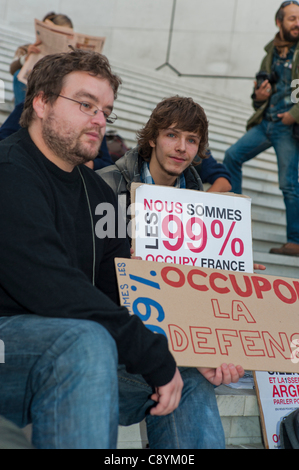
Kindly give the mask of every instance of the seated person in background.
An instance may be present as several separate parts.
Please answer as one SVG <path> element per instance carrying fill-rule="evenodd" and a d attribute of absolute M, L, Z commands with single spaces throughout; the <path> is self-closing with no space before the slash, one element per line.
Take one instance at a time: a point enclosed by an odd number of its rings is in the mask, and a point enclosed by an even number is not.
<path fill-rule="evenodd" d="M 27 44 L 19 47 L 16 52 L 13 61 L 10 66 L 10 72 L 13 76 L 13 85 L 15 100 L 15 105 L 17 105 L 25 100 L 26 90 L 26 85 L 18 80 L 18 75 L 25 62 L 30 54 L 39 53 L 40 51 L 37 46 L 41 44 L 40 40 L 33 44 Z M 61 26 L 73 29 L 73 25 L 71 20 L 66 15 L 60 14 L 55 14 L 54 12 L 50 12 L 43 18 L 42 22 L 51 22 L 57 26 Z"/>

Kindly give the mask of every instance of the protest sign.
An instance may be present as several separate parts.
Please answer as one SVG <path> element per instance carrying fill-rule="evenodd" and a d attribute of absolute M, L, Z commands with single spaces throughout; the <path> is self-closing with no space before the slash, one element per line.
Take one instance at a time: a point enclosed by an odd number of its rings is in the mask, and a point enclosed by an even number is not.
<path fill-rule="evenodd" d="M 169 346 L 179 366 L 198 367 L 217 367 L 225 362 L 239 364 L 247 370 L 290 372 L 298 372 L 299 355 L 291 348 L 299 338 L 299 280 L 223 271 L 161 263 L 156 263 L 127 259 L 116 259 L 116 267 L 121 303 L 132 314 L 138 315 L 150 330 L 163 334 L 168 338 Z"/>
<path fill-rule="evenodd" d="M 69 45 L 80 49 L 89 50 L 101 53 L 105 42 L 106 37 L 97 37 L 79 33 L 76 33 L 70 28 L 55 25 L 49 21 L 43 22 L 35 19 L 35 26 L 36 40 L 43 42 L 37 47 L 42 51 L 38 54 L 30 54 L 22 68 L 18 76 L 18 80 L 27 85 L 27 79 L 35 64 L 43 57 L 50 54 L 54 54 L 62 52 L 70 52 Z"/>
<path fill-rule="evenodd" d="M 252 248 L 251 213 L 251 199 L 228 194 L 218 194 L 152 185 L 142 185 L 133 183 L 131 199 L 133 203 L 133 247 L 136 255 L 147 261 L 154 261 L 233 271 L 252 272 L 253 265 Z"/>
<path fill-rule="evenodd" d="M 255 381 L 261 417 L 264 438 L 266 448 L 271 449 L 280 449 L 280 424 L 283 418 L 299 407 L 299 373 L 289 373 L 267 372 L 255 372 Z M 299 364 L 299 355 L 297 359 L 297 364 Z"/>

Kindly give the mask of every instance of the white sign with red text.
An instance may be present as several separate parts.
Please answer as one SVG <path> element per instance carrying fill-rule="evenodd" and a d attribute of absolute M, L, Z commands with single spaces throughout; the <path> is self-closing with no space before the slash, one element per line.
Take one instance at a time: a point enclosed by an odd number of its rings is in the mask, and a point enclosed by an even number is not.
<path fill-rule="evenodd" d="M 251 213 L 251 198 L 227 194 L 217 194 L 151 185 L 144 185 L 132 184 L 132 200 L 135 204 L 135 211 L 133 217 L 135 256 L 141 256 L 143 260 L 170 263 L 205 268 L 244 272 L 252 272 L 253 265 L 252 246 Z"/>

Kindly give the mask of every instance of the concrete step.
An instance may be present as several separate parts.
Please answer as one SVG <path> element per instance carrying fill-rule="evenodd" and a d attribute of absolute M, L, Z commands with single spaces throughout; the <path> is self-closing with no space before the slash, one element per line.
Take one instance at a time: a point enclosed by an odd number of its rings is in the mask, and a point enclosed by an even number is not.
<path fill-rule="evenodd" d="M 156 104 L 165 97 L 177 94 L 183 96 L 191 96 L 203 106 L 206 112 L 210 123 L 209 136 L 210 147 L 214 156 L 219 162 L 223 161 L 225 151 L 243 135 L 245 131 L 246 122 L 252 113 L 252 108 L 247 104 L 197 88 L 180 78 L 159 72 L 125 65 L 111 60 L 113 70 L 121 76 L 123 83 L 119 92 L 119 97 L 115 104 L 115 111 L 119 118 L 114 126 L 109 126 L 108 130 L 113 129 L 123 136 L 130 148 L 136 145 L 136 133 L 147 121 Z M 243 193 L 252 198 L 253 242 L 253 248 L 259 260 L 263 260 L 271 274 L 278 274 L 285 272 L 292 277 L 297 266 L 296 260 L 291 260 L 287 257 L 269 257 L 269 248 L 279 246 L 286 241 L 285 211 L 282 194 L 278 186 L 278 177 L 276 157 L 272 147 L 244 165 L 243 170 Z M 5 89 L 5 103 L 0 105 L 0 122 L 4 121 L 13 108 L 12 78 L 8 69 L 16 49 L 20 45 L 34 41 L 34 35 L 25 34 L 0 21 L 0 78 L 4 81 Z"/>

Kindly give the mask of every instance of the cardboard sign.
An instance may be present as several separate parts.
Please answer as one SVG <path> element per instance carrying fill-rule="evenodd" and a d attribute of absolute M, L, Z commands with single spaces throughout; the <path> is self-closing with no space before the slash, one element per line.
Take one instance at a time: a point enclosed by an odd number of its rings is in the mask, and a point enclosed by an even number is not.
<path fill-rule="evenodd" d="M 247 370 L 290 372 L 299 372 L 299 354 L 293 346 L 299 341 L 299 280 L 215 270 L 161 263 L 156 263 L 127 259 L 115 259 L 121 303 L 127 307 L 131 314 L 138 315 L 149 329 L 157 333 L 163 334 L 168 338 L 169 346 L 179 366 L 199 367 L 197 366 L 217 367 L 223 363 L 240 364 Z"/>
<path fill-rule="evenodd" d="M 299 407 L 299 373 L 290 374 L 273 372 L 255 372 L 255 381 L 261 417 L 264 438 L 266 449 L 281 449 L 280 440 L 280 424 L 283 418 Z"/>
<path fill-rule="evenodd" d="M 132 184 L 131 197 L 135 211 L 133 215 L 133 246 L 136 255 L 147 261 L 156 261 L 215 269 L 245 272 L 252 272 L 253 265 L 252 246 L 251 213 L 251 199 L 230 194 L 218 194 L 152 185 L 138 184 Z"/>

